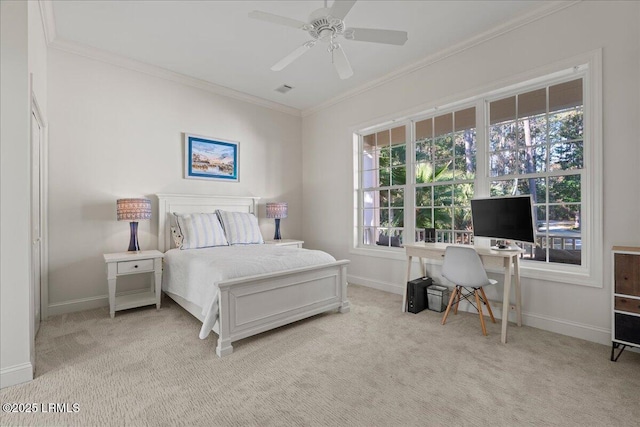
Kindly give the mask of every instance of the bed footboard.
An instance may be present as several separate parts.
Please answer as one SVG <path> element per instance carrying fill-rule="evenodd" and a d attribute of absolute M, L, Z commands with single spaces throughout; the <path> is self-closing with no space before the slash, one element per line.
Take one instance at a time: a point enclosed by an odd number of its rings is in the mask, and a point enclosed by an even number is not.
<path fill-rule="evenodd" d="M 347 297 L 346 271 L 349 260 L 341 260 L 330 264 L 301 268 L 277 273 L 254 276 L 220 282 L 218 286 L 219 315 L 219 334 L 216 352 L 219 358 L 233 353 L 232 342 L 306 318 L 324 312 L 337 309 L 342 313 L 349 312 L 350 306 Z"/>

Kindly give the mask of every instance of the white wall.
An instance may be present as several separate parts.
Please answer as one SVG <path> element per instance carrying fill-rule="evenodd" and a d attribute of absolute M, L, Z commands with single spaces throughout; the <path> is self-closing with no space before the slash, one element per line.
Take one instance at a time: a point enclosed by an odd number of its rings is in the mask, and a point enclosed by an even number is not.
<path fill-rule="evenodd" d="M 31 380 L 33 376 L 32 358 L 34 347 L 31 335 L 30 264 L 30 131 L 31 91 L 38 100 L 42 113 L 46 118 L 47 104 L 47 50 L 40 10 L 37 2 L 2 2 L 1 25 L 1 91 L 0 124 L 1 131 L 0 224 L 1 247 L 0 252 L 0 388 Z"/>
<path fill-rule="evenodd" d="M 0 100 L 0 294 L 0 388 L 30 380 L 32 376 L 32 367 L 30 359 L 31 342 L 29 328 L 29 243 L 29 130 L 30 104 L 29 100 L 28 21 L 27 2 L 2 1 L 0 5 Z"/>
<path fill-rule="evenodd" d="M 264 237 L 273 238 L 274 221 L 265 219 L 264 204 L 268 201 L 285 201 L 289 203 L 289 217 L 282 221 L 283 237 L 298 237 L 302 235 L 301 118 L 109 64 L 55 49 L 49 49 L 49 241 L 49 274 L 50 314 L 93 307 L 107 304 L 107 285 L 103 253 L 127 251 L 129 239 L 129 223 L 116 221 L 116 198 L 150 196 L 157 210 L 157 203 L 152 196 L 157 193 L 173 193 L 262 196 L 258 212 Z M 236 183 L 183 179 L 183 132 L 240 141 L 240 182 Z M 139 237 L 142 250 L 157 248 L 157 213 L 150 222 L 139 222 Z M 130 281 L 119 280 L 118 291 L 140 286 L 140 277 L 132 276 Z"/>
<path fill-rule="evenodd" d="M 303 237 L 311 245 L 326 250 L 339 257 L 352 259 L 349 268 L 350 281 L 400 291 L 406 268 L 404 261 L 370 257 L 351 253 L 353 205 L 353 153 L 351 128 L 364 123 L 374 124 L 377 118 L 393 118 L 395 114 L 429 106 L 437 106 L 481 91 L 493 83 L 599 48 L 603 48 L 604 256 L 604 287 L 600 289 L 553 282 L 523 280 L 523 295 L 526 324 L 604 343 L 610 342 L 611 266 L 609 249 L 615 244 L 640 245 L 640 198 L 637 162 L 640 155 L 639 128 L 639 14 L 640 2 L 582 2 L 559 12 L 500 36 L 303 118 L 303 170 L 305 223 L 314 225 L 306 228 Z"/>

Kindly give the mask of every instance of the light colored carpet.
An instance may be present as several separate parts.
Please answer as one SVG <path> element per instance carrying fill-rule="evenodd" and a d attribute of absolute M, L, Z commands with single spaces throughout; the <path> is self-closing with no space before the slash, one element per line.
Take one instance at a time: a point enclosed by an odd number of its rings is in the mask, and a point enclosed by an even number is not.
<path fill-rule="evenodd" d="M 350 286 L 351 313 L 329 313 L 235 343 L 233 355 L 220 360 L 214 353 L 215 333 L 206 340 L 198 340 L 199 322 L 166 297 L 160 312 L 151 307 L 116 313 L 115 319 L 110 319 L 107 308 L 54 317 L 42 324 L 37 340 L 37 377 L 33 382 L 0 390 L 0 402 L 79 403 L 79 413 L 48 414 L 0 414 L 1 425 L 182 425 L 409 426 L 519 426 L 635 426 L 640 418 L 640 354 L 626 351 L 616 364 L 609 361 L 609 347 L 526 327 L 510 327 L 509 344 L 500 344 L 500 325 L 488 323 L 489 337 L 482 337 L 477 316 L 465 312 L 452 317 L 445 326 L 440 325 L 441 313 L 425 311 L 416 315 L 400 313 L 401 297 L 364 287 Z"/>

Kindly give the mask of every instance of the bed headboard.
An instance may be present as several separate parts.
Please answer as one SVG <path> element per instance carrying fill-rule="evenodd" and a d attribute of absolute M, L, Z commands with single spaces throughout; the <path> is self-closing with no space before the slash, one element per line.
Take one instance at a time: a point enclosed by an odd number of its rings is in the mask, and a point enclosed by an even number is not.
<path fill-rule="evenodd" d="M 170 194 L 156 194 L 158 201 L 158 248 L 162 253 L 175 246 L 172 241 L 171 230 L 171 219 L 170 215 L 174 213 L 212 213 L 219 209 L 228 211 L 245 212 L 256 214 L 258 197 L 227 196 L 194 195 Z"/>

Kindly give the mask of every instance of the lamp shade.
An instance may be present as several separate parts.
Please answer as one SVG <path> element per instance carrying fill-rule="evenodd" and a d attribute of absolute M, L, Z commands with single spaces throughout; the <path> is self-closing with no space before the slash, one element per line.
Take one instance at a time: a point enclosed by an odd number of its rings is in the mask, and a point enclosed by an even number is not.
<path fill-rule="evenodd" d="M 286 202 L 276 202 L 272 203 L 266 203 L 266 214 L 267 218 L 273 218 L 278 219 L 287 217 L 288 210 L 288 206 Z"/>
<path fill-rule="evenodd" d="M 131 198 L 127 199 L 117 199 L 117 221 L 130 221 L 147 220 L 151 218 L 151 202 L 149 199 L 139 198 Z"/>

